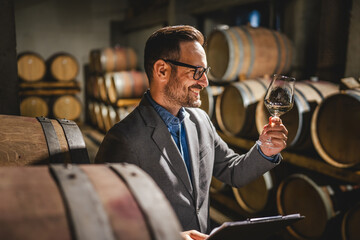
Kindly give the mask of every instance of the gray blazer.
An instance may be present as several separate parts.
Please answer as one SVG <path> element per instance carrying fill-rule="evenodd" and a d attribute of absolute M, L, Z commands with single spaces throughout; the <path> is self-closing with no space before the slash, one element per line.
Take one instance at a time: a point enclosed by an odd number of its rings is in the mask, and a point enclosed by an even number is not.
<path fill-rule="evenodd" d="M 100 147 L 96 157 L 95 163 L 114 162 L 125 162 L 136 164 L 151 176 L 165 194 L 175 211 L 184 230 L 194 229 L 206 233 L 210 231 L 209 216 L 209 189 L 212 176 L 228 184 L 238 187 L 243 186 L 271 169 L 277 165 L 262 157 L 255 146 L 244 155 L 240 155 L 231 150 L 219 136 L 207 115 L 203 110 L 196 108 L 185 108 L 191 116 L 184 120 L 188 142 L 192 173 L 190 178 L 184 161 L 168 129 L 147 98 L 143 97 L 138 107 L 124 119 L 109 130 Z"/>

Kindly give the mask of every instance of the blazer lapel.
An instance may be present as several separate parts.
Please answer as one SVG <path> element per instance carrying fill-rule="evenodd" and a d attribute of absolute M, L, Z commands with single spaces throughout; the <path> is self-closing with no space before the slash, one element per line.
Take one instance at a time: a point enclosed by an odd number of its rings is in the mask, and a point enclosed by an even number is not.
<path fill-rule="evenodd" d="M 189 152 L 190 156 L 192 173 L 192 177 L 194 188 L 195 199 L 198 199 L 199 183 L 199 170 L 200 172 L 199 165 L 199 144 L 197 130 L 195 124 L 189 119 L 191 118 L 187 118 L 183 121 L 185 121 L 185 126 L 188 145 Z"/>
<path fill-rule="evenodd" d="M 165 125 L 163 126 L 159 126 L 155 128 L 152 137 L 154 141 L 163 155 L 170 165 L 174 170 L 178 177 L 183 183 L 186 187 L 190 194 L 193 195 L 193 189 L 185 163 L 175 143 L 170 134 L 164 134 L 164 127 L 167 132 L 168 130 Z"/>

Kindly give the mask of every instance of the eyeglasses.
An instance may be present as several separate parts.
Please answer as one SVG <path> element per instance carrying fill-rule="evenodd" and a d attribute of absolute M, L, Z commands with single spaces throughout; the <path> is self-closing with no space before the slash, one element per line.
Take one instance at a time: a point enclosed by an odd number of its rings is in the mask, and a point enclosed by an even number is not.
<path fill-rule="evenodd" d="M 163 61 L 168 62 L 174 65 L 179 66 L 190 68 L 191 68 L 195 69 L 193 77 L 194 80 L 198 80 L 202 77 L 204 73 L 207 75 L 210 69 L 210 67 L 205 68 L 201 66 L 195 66 L 180 62 L 172 60 L 162 59 Z"/>

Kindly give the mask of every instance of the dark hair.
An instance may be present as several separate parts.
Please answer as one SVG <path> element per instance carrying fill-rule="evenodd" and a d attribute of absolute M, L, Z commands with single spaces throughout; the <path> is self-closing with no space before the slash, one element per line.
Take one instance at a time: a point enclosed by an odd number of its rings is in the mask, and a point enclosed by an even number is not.
<path fill-rule="evenodd" d="M 181 25 L 177 26 L 168 26 L 160 29 L 153 33 L 146 42 L 144 54 L 144 65 L 147 76 L 150 82 L 151 82 L 153 71 L 153 67 L 155 62 L 160 59 L 164 59 L 179 60 L 180 56 L 180 43 L 190 41 L 198 41 L 202 46 L 204 43 L 204 37 L 202 33 L 194 27 L 186 25 Z"/>

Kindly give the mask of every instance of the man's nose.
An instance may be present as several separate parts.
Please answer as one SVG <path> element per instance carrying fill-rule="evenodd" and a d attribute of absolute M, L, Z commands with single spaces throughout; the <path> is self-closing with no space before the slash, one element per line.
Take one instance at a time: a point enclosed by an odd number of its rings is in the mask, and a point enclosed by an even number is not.
<path fill-rule="evenodd" d="M 208 78 L 205 72 L 200 79 L 198 81 L 199 84 L 204 88 L 208 86 L 209 85 Z"/>

